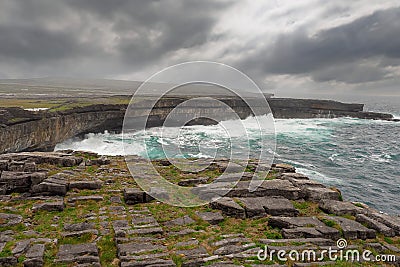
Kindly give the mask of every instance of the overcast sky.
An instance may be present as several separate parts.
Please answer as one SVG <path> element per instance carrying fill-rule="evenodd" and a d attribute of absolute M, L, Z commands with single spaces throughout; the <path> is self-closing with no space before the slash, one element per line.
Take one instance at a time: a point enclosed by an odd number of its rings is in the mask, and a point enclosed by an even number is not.
<path fill-rule="evenodd" d="M 208 60 L 228 64 L 246 73 L 257 82 L 259 86 L 278 95 L 296 95 L 313 92 L 324 93 L 400 94 L 400 5 L 398 0 L 316 0 L 226 1 L 204 0 L 200 1 L 176 0 L 145 1 L 123 0 L 0 0 L 0 78 L 19 78 L 57 76 L 145 80 L 155 72 L 174 64 L 195 60 Z"/>

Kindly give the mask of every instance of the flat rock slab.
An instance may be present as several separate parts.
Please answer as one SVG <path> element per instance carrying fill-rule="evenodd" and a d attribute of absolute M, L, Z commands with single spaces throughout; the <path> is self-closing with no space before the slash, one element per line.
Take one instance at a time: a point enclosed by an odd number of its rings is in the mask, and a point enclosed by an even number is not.
<path fill-rule="evenodd" d="M 206 184 L 209 178 L 205 177 L 199 177 L 201 178 L 196 178 L 183 180 L 178 182 L 178 185 L 181 186 L 190 187 L 188 186 L 193 186 L 201 184 Z"/>
<path fill-rule="evenodd" d="M 324 199 L 319 202 L 319 205 L 320 209 L 328 213 L 332 214 L 339 215 L 339 216 L 348 214 L 349 215 L 355 216 L 363 211 L 363 209 L 352 204 L 354 203 L 335 200 L 328 199 Z"/>
<path fill-rule="evenodd" d="M 133 261 L 121 262 L 121 267 L 143 267 L 147 266 L 160 267 L 173 267 L 177 266 L 175 264 L 171 259 L 167 259 L 153 258 L 154 259 L 150 259 L 139 261 L 135 260 Z"/>
<path fill-rule="evenodd" d="M 233 237 L 229 238 L 226 238 L 219 241 L 217 241 L 211 244 L 212 246 L 219 247 L 230 245 L 235 245 L 249 243 L 251 242 L 251 240 L 247 238 L 243 237 Z"/>
<path fill-rule="evenodd" d="M 69 186 L 69 190 L 76 189 L 83 190 L 87 189 L 88 190 L 94 190 L 101 189 L 102 185 L 102 181 L 100 180 L 95 180 L 93 181 L 70 181 Z"/>
<path fill-rule="evenodd" d="M 213 225 L 218 224 L 224 220 L 224 218 L 220 212 L 197 212 L 196 214 L 203 220 L 208 222 L 209 223 Z"/>
<path fill-rule="evenodd" d="M 25 255 L 28 258 L 36 258 L 43 259 L 45 248 L 45 244 L 33 244 L 28 250 Z"/>
<path fill-rule="evenodd" d="M 49 202 L 34 204 L 33 209 L 35 211 L 43 210 L 48 211 L 63 211 L 65 206 L 63 200 L 58 200 L 60 201 Z"/>
<path fill-rule="evenodd" d="M 239 201 L 244 205 L 246 212 L 247 217 L 261 217 L 267 214 L 275 216 L 297 216 L 299 213 L 294 207 L 292 203 L 288 199 L 281 197 L 257 197 L 255 198 L 240 198 Z"/>
<path fill-rule="evenodd" d="M 323 238 L 295 238 L 293 239 L 260 239 L 259 242 L 266 245 L 273 244 L 281 244 L 300 243 L 311 244 L 319 246 L 327 246 L 334 245 L 337 243 L 331 239 Z"/>
<path fill-rule="evenodd" d="M 137 228 L 146 227 L 150 227 L 159 226 L 158 222 L 157 222 L 153 216 L 149 215 L 133 215 L 132 217 L 132 221 L 133 227 Z"/>
<path fill-rule="evenodd" d="M 258 190 L 262 197 L 263 196 L 280 196 L 291 200 L 295 200 L 303 198 L 302 190 L 297 187 L 293 186 L 294 185 L 290 182 L 286 180 L 276 179 L 273 180 L 268 180 L 262 183 L 262 184 Z"/>
<path fill-rule="evenodd" d="M 29 239 L 25 239 L 27 240 L 22 240 L 17 242 L 15 245 L 15 246 L 12 251 L 12 254 L 17 257 L 26 252 L 29 247 L 31 240 Z"/>
<path fill-rule="evenodd" d="M 0 226 L 3 227 L 13 226 L 18 224 L 22 222 L 23 217 L 21 215 L 2 213 L 0 213 Z"/>
<path fill-rule="evenodd" d="M 36 185 L 33 185 L 31 188 L 32 193 L 37 194 L 54 195 L 58 195 L 65 196 L 67 191 L 68 191 L 68 175 L 60 173 L 54 175 L 47 178 L 40 183 Z"/>
<path fill-rule="evenodd" d="M 83 222 L 83 223 L 65 224 L 64 225 L 64 230 L 67 231 L 71 232 L 78 231 L 82 231 L 91 229 L 95 229 L 95 225 L 96 224 L 92 223 Z"/>
<path fill-rule="evenodd" d="M 216 209 L 221 210 L 224 215 L 233 217 L 238 218 L 242 218 L 243 220 L 246 216 L 245 211 L 246 210 L 242 207 L 231 198 L 227 197 L 223 197 L 210 204 L 212 208 Z"/>
<path fill-rule="evenodd" d="M 294 173 L 296 170 L 294 166 L 287 164 L 283 164 L 284 163 L 280 164 L 273 164 L 272 166 L 274 169 L 280 171 L 278 172 L 287 173 Z"/>
<path fill-rule="evenodd" d="M 340 196 L 339 192 L 336 191 L 328 188 L 312 187 L 304 187 L 306 188 L 302 189 L 304 193 L 307 200 L 314 201 L 319 202 L 317 201 L 329 199 L 332 200 L 339 200 Z"/>
<path fill-rule="evenodd" d="M 308 227 L 325 226 L 325 224 L 316 218 L 314 217 L 280 217 L 274 216 L 269 218 L 268 225 L 273 226 L 271 227 L 285 228 L 287 229 L 301 227 Z"/>
<path fill-rule="evenodd" d="M 388 237 L 394 237 L 396 234 L 395 230 L 376 220 L 368 217 L 367 216 L 362 214 L 358 214 L 356 217 L 356 221 L 363 224 L 368 226 L 368 227 L 377 231 L 380 233 L 381 233 Z"/>
<path fill-rule="evenodd" d="M 292 179 L 303 180 L 309 180 L 309 179 L 306 175 L 299 173 L 282 173 L 279 178 L 282 179 L 288 180 Z"/>
<path fill-rule="evenodd" d="M 250 181 L 241 181 L 237 183 L 236 187 L 231 190 L 226 196 L 229 197 L 257 197 L 270 196 L 268 197 L 279 196 L 284 197 L 288 199 L 295 200 L 299 199 L 303 197 L 301 189 L 294 186 L 290 181 L 279 179 L 272 180 L 267 180 L 262 183 L 254 192 L 249 192 L 250 185 Z"/>
<path fill-rule="evenodd" d="M 195 223 L 195 221 L 187 215 L 186 215 L 183 217 L 179 218 L 169 221 L 164 224 L 167 226 L 171 226 L 186 225 Z"/>
<path fill-rule="evenodd" d="M 92 195 L 90 196 L 82 196 L 72 197 L 67 200 L 69 201 L 67 202 L 72 203 L 80 201 L 94 201 L 99 202 L 97 201 L 102 201 L 104 200 L 103 196 L 96 195 Z"/>
<path fill-rule="evenodd" d="M 175 252 L 177 255 L 181 255 L 185 257 L 187 259 L 192 259 L 208 257 L 209 255 L 204 247 L 197 247 L 199 248 L 184 250 L 178 250 Z"/>
<path fill-rule="evenodd" d="M 326 186 L 321 183 L 317 182 L 318 181 L 309 180 L 301 178 L 300 179 L 294 178 L 288 178 L 288 179 L 293 185 L 302 189 L 309 187 L 322 188 L 326 188 Z"/>
<path fill-rule="evenodd" d="M 70 232 L 65 232 L 61 233 L 61 236 L 64 237 L 78 237 L 87 234 L 91 234 L 98 235 L 98 230 L 94 229 L 89 229 L 87 230 L 78 231 Z"/>
<path fill-rule="evenodd" d="M 113 228 L 115 231 L 120 230 L 125 230 L 133 228 L 130 226 L 128 221 L 126 220 L 117 220 L 112 222 Z"/>
<path fill-rule="evenodd" d="M 151 252 L 156 251 L 164 251 L 168 248 L 167 247 L 162 245 L 157 245 L 146 243 L 142 243 L 132 242 L 134 243 L 130 243 L 118 244 L 117 247 L 118 255 L 121 256 L 126 256 Z"/>
<path fill-rule="evenodd" d="M 95 243 L 85 243 L 83 244 L 72 244 L 60 245 L 59 252 L 57 253 L 57 257 L 56 262 L 71 263 L 84 263 L 97 264 L 100 262 L 98 249 Z"/>
<path fill-rule="evenodd" d="M 325 216 L 326 219 L 332 220 L 339 224 L 342 230 L 344 238 L 349 239 L 364 239 L 362 240 L 376 238 L 376 234 L 375 230 L 367 228 L 361 224 L 353 220 L 348 219 L 346 218 L 334 216 Z"/>
<path fill-rule="evenodd" d="M 320 238 L 327 237 L 333 240 L 337 240 L 340 236 L 340 232 L 336 229 L 331 227 L 325 226 L 317 226 L 315 227 L 300 227 L 288 229 L 282 229 L 282 233 L 283 237 L 288 239 L 301 238 Z"/>
<path fill-rule="evenodd" d="M 146 201 L 146 196 L 145 192 L 139 189 L 135 188 L 125 188 L 124 191 L 124 199 L 126 204 L 131 205 L 137 204 L 140 203 L 145 203 Z"/>
<path fill-rule="evenodd" d="M 367 209 L 364 211 L 365 215 L 378 221 L 395 230 L 396 234 L 399 235 L 400 235 L 400 217 L 398 216 L 393 216 L 381 213 L 375 210 L 371 209 Z"/>
<path fill-rule="evenodd" d="M 148 234 L 161 234 L 163 233 L 163 229 L 160 227 L 151 227 L 149 228 L 142 228 L 131 230 L 128 231 L 129 234 L 145 235 Z"/>

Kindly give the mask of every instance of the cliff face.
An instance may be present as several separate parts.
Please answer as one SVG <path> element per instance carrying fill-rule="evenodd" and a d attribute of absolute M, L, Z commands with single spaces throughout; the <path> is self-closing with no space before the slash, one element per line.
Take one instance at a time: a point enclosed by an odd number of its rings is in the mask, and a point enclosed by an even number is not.
<path fill-rule="evenodd" d="M 55 145 L 75 136 L 91 132 L 102 132 L 106 130 L 121 130 L 127 105 L 94 105 L 56 112 L 29 112 L 19 108 L 0 109 L 0 153 L 41 150 L 46 151 L 53 150 Z M 346 104 L 333 101 L 271 98 L 268 101 L 275 118 L 331 118 L 348 116 L 358 118 L 391 120 L 393 115 L 387 114 L 363 112 L 363 104 Z M 206 104 L 200 108 L 198 107 L 184 106 L 181 110 L 181 121 L 175 121 L 177 125 L 194 115 L 200 119 L 196 119 L 188 124 L 214 124 L 221 120 L 233 119 L 226 108 L 213 104 Z M 146 127 L 161 126 L 167 116 L 175 107 L 183 102 L 185 98 L 167 98 L 158 102 L 152 112 Z M 238 99 L 230 98 L 221 100 L 233 109 L 238 116 L 243 119 L 251 115 L 251 111 L 244 102 Z M 134 109 L 128 114 L 130 118 L 139 118 L 145 116 L 145 108 L 149 102 L 143 101 L 136 104 Z M 211 113 L 216 120 L 206 119 Z"/>
<path fill-rule="evenodd" d="M 53 150 L 56 144 L 75 136 L 90 132 L 97 132 L 122 126 L 123 119 L 125 111 L 124 106 L 93 106 L 82 109 L 73 110 L 64 113 L 48 114 L 44 113 L 42 116 L 32 113 L 32 119 L 22 118 L 22 122 L 15 123 L 12 121 L 0 128 L 0 153 L 24 151 L 30 151 L 39 150 L 46 151 Z M 14 114 L 12 109 L 9 114 Z"/>

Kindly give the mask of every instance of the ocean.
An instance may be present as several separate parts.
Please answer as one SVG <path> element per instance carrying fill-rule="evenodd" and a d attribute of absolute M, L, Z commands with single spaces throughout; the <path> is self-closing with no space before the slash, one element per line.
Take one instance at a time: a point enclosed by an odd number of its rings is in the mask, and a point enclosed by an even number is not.
<path fill-rule="evenodd" d="M 325 184 L 339 188 L 346 200 L 363 202 L 381 211 L 391 214 L 400 214 L 400 144 L 399 140 L 400 122 L 380 121 L 349 118 L 338 118 L 334 119 L 275 119 L 276 143 L 276 151 L 268 151 L 274 155 L 274 162 L 282 162 L 294 165 L 297 171 Z M 222 122 L 218 125 L 206 126 L 189 126 L 179 130 L 181 135 L 178 139 L 174 134 L 178 129 L 167 129 L 155 128 L 134 133 L 124 140 L 125 146 L 121 134 L 104 133 L 88 134 L 82 139 L 74 138 L 57 145 L 56 150 L 68 149 L 92 151 L 104 155 L 113 155 L 132 154 L 157 159 L 166 157 L 163 148 L 167 148 L 168 156 L 185 157 L 230 157 L 231 148 L 240 157 L 241 146 L 250 145 L 250 156 L 256 155 L 262 145 L 255 130 L 256 124 L 255 118 L 248 118 L 242 122 L 246 127 L 248 136 L 235 135 L 231 136 L 235 141 L 231 142 L 228 136 L 223 132 L 223 127 L 240 123 L 239 121 L 228 121 Z M 365 97 L 361 99 L 341 99 L 347 102 L 366 103 L 365 110 L 390 113 L 400 118 L 400 99 L 388 97 Z M 265 133 L 267 139 L 272 138 L 270 133 Z M 248 155 L 243 153 L 244 159 Z"/>

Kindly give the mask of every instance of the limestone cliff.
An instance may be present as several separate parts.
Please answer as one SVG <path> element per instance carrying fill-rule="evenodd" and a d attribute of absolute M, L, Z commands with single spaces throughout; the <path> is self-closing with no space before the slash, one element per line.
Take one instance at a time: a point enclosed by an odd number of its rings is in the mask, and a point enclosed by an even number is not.
<path fill-rule="evenodd" d="M 51 112 L 31 112 L 18 108 L 0 108 L 0 153 L 41 150 L 46 151 L 52 150 L 56 144 L 76 136 L 91 132 L 102 132 L 106 130 L 121 130 L 126 109 L 126 104 L 113 105 L 91 105 L 84 107 L 72 108 L 68 110 Z M 298 99 L 269 98 L 268 101 L 275 118 L 320 118 L 353 117 L 358 118 L 392 120 L 392 115 L 379 113 L 363 112 L 363 104 L 347 104 L 334 101 L 322 100 Z M 201 108 L 188 106 L 184 107 L 181 112 L 185 114 L 195 114 L 201 118 L 191 122 L 191 124 L 216 124 L 215 120 L 206 119 L 207 114 L 217 114 L 217 121 L 229 119 L 228 110 L 217 105 L 210 104 Z M 161 126 L 169 113 L 179 104 L 183 102 L 186 98 L 178 97 L 169 97 L 158 102 L 152 111 L 147 124 L 148 127 Z M 243 119 L 253 114 L 242 100 L 235 98 L 220 99 L 233 109 L 238 116 Z M 143 101 L 136 104 L 134 108 L 129 117 L 138 118 L 145 115 L 144 111 L 148 102 Z"/>

